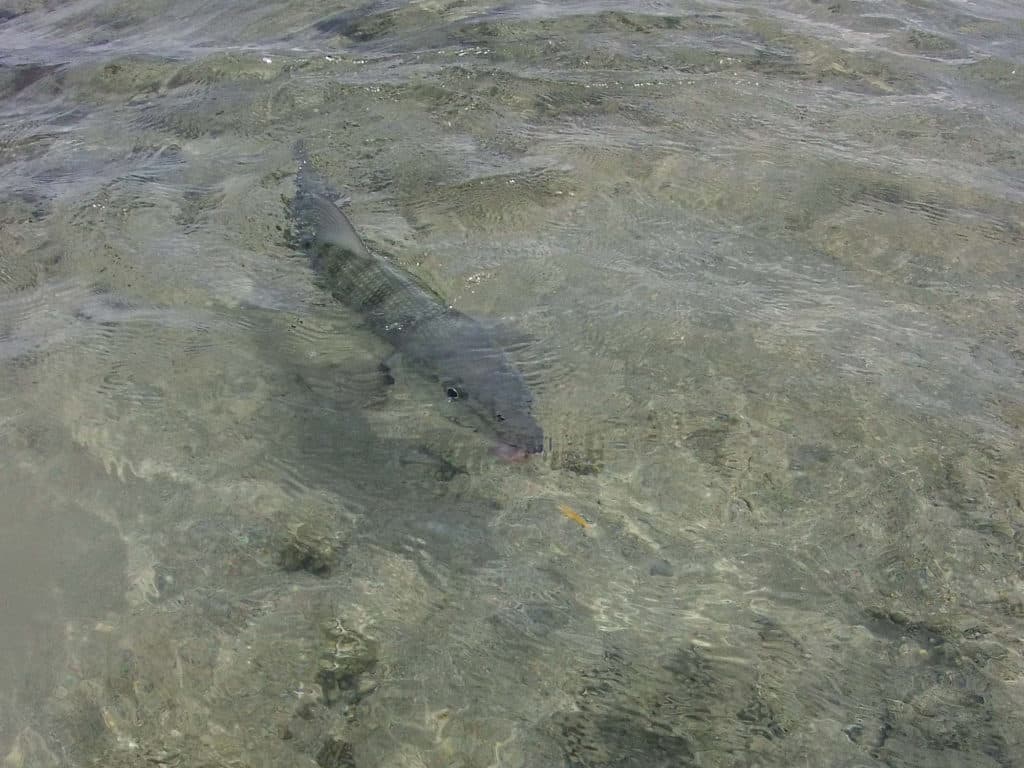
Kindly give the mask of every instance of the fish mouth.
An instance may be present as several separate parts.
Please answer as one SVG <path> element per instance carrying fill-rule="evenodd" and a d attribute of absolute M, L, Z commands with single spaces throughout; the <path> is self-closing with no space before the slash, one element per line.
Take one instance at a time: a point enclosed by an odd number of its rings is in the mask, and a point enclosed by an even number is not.
<path fill-rule="evenodd" d="M 543 452 L 543 436 L 535 437 L 531 437 L 520 442 L 507 441 L 499 438 L 494 447 L 494 453 L 500 458 L 511 463 L 518 463 L 525 462 L 532 454 L 539 454 Z"/>
<path fill-rule="evenodd" d="M 495 445 L 493 449 L 494 454 L 499 458 L 510 463 L 521 463 L 526 461 L 531 454 L 524 448 L 499 441 Z"/>

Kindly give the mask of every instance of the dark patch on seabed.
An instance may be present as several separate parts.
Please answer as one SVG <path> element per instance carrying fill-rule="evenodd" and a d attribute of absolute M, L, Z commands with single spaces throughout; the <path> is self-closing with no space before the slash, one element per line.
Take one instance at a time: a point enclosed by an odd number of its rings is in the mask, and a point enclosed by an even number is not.
<path fill-rule="evenodd" d="M 1020 765 L 1017 757 L 1024 742 L 1019 738 L 1012 744 L 1006 740 L 1007 722 L 998 713 L 1007 703 L 999 702 L 988 676 L 993 663 L 1005 654 L 997 643 L 986 641 L 987 629 L 981 626 L 973 626 L 963 630 L 934 621 L 916 620 L 898 611 L 873 606 L 866 611 L 865 624 L 874 635 L 888 642 L 883 651 L 898 687 L 887 697 L 879 697 L 876 711 L 845 727 L 847 737 L 885 765 L 894 767 L 935 765 L 938 754 L 983 755 L 1002 768 Z M 957 765 L 959 758 L 952 757 L 942 765 Z"/>
<path fill-rule="evenodd" d="M 755 618 L 756 632 L 743 643 L 760 656 L 753 664 L 725 663 L 714 653 L 692 644 L 661 656 L 609 645 L 599 664 L 579 670 L 573 710 L 556 714 L 541 729 L 547 739 L 559 745 L 567 768 L 662 768 L 706 765 L 703 756 L 714 754 L 734 765 L 753 765 L 752 756 L 760 755 L 766 764 L 785 764 L 786 757 L 806 753 L 806 744 L 787 744 L 791 734 L 804 739 L 808 721 L 833 722 L 836 715 L 853 718 L 840 727 L 847 744 L 833 755 L 896 768 L 943 765 L 952 767 L 980 759 L 1005 768 L 1018 765 L 1022 738 L 1008 738 L 1007 718 L 999 714 L 1013 705 L 988 678 L 994 662 L 1002 657 L 999 644 L 986 641 L 987 629 L 977 626 L 959 631 L 940 623 L 914 620 L 898 612 L 876 607 L 865 612 L 863 624 L 879 641 L 863 651 L 876 664 L 879 653 L 890 670 L 890 684 L 881 691 L 870 678 L 842 679 L 840 689 L 814 690 L 822 682 L 814 670 L 829 666 L 829 659 L 814 659 L 796 637 L 765 617 Z"/>
<path fill-rule="evenodd" d="M 25 64 L 24 65 L 6 66 L 0 65 L 0 99 L 4 99 L 17 94 L 44 78 L 61 70 L 63 65 L 51 65 Z M 0 24 L 3 20 L 0 15 Z"/>
<path fill-rule="evenodd" d="M 761 695 L 753 679 L 740 681 L 721 670 L 696 647 L 689 647 L 652 662 L 635 656 L 623 649 L 608 648 L 600 665 L 580 671 L 580 683 L 575 694 L 576 710 L 556 715 L 548 727 L 552 738 L 561 743 L 567 768 L 679 768 L 702 765 L 697 756 L 705 742 L 719 754 L 745 754 L 752 738 L 777 739 L 785 737 L 785 731 L 772 707 Z M 737 739 L 730 745 L 724 724 L 731 721 Z"/>
<path fill-rule="evenodd" d="M 315 28 L 322 33 L 339 35 L 350 38 L 359 42 L 366 42 L 385 35 L 395 27 L 396 22 L 393 16 L 386 13 L 374 14 L 369 12 L 373 6 L 369 6 L 357 10 L 343 12 L 320 21 L 315 24 Z"/>

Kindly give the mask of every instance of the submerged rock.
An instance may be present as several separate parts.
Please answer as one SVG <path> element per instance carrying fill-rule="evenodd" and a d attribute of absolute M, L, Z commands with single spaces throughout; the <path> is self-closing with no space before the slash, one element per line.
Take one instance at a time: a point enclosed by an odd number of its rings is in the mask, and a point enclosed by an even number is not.
<path fill-rule="evenodd" d="M 345 627 L 339 618 L 325 622 L 322 626 L 323 639 L 318 659 L 317 681 L 321 686 L 325 701 L 329 704 L 339 700 L 345 696 L 357 701 L 374 688 L 360 683 L 359 676 L 375 666 L 378 656 L 377 644 L 355 630 Z"/>
<path fill-rule="evenodd" d="M 281 567 L 288 571 L 302 570 L 318 575 L 324 575 L 330 572 L 335 563 L 339 546 L 336 536 L 315 523 L 302 523 L 289 528 L 279 552 L 279 560 Z"/>

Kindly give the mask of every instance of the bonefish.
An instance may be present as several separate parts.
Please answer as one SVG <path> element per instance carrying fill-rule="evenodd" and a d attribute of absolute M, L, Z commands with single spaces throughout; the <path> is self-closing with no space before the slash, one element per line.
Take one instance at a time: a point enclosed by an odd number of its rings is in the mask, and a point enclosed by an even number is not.
<path fill-rule="evenodd" d="M 531 412 L 533 396 L 523 376 L 484 324 L 454 309 L 413 276 L 383 256 L 371 253 L 337 204 L 328 185 L 313 169 L 302 142 L 294 147 L 298 168 L 292 211 L 296 242 L 308 255 L 321 287 L 342 303 L 359 312 L 370 329 L 388 342 L 412 369 L 437 382 L 437 396 L 455 408 L 473 413 L 497 438 L 499 454 L 508 459 L 520 459 L 543 451 L 543 431 Z M 390 376 L 390 358 L 380 366 Z"/>

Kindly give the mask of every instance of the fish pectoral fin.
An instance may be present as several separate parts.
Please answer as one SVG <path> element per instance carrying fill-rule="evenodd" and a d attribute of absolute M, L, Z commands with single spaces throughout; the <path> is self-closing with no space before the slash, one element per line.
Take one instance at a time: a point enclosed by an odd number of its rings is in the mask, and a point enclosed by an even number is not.
<path fill-rule="evenodd" d="M 395 384 L 396 380 L 394 374 L 401 362 L 401 358 L 400 353 L 396 352 L 390 355 L 380 362 L 378 369 L 385 385 L 390 386 Z"/>
<path fill-rule="evenodd" d="M 538 341 L 537 337 L 516 327 L 510 322 L 489 318 L 485 319 L 475 318 L 480 325 L 486 330 L 497 346 L 510 355 L 521 353 L 537 345 Z"/>

